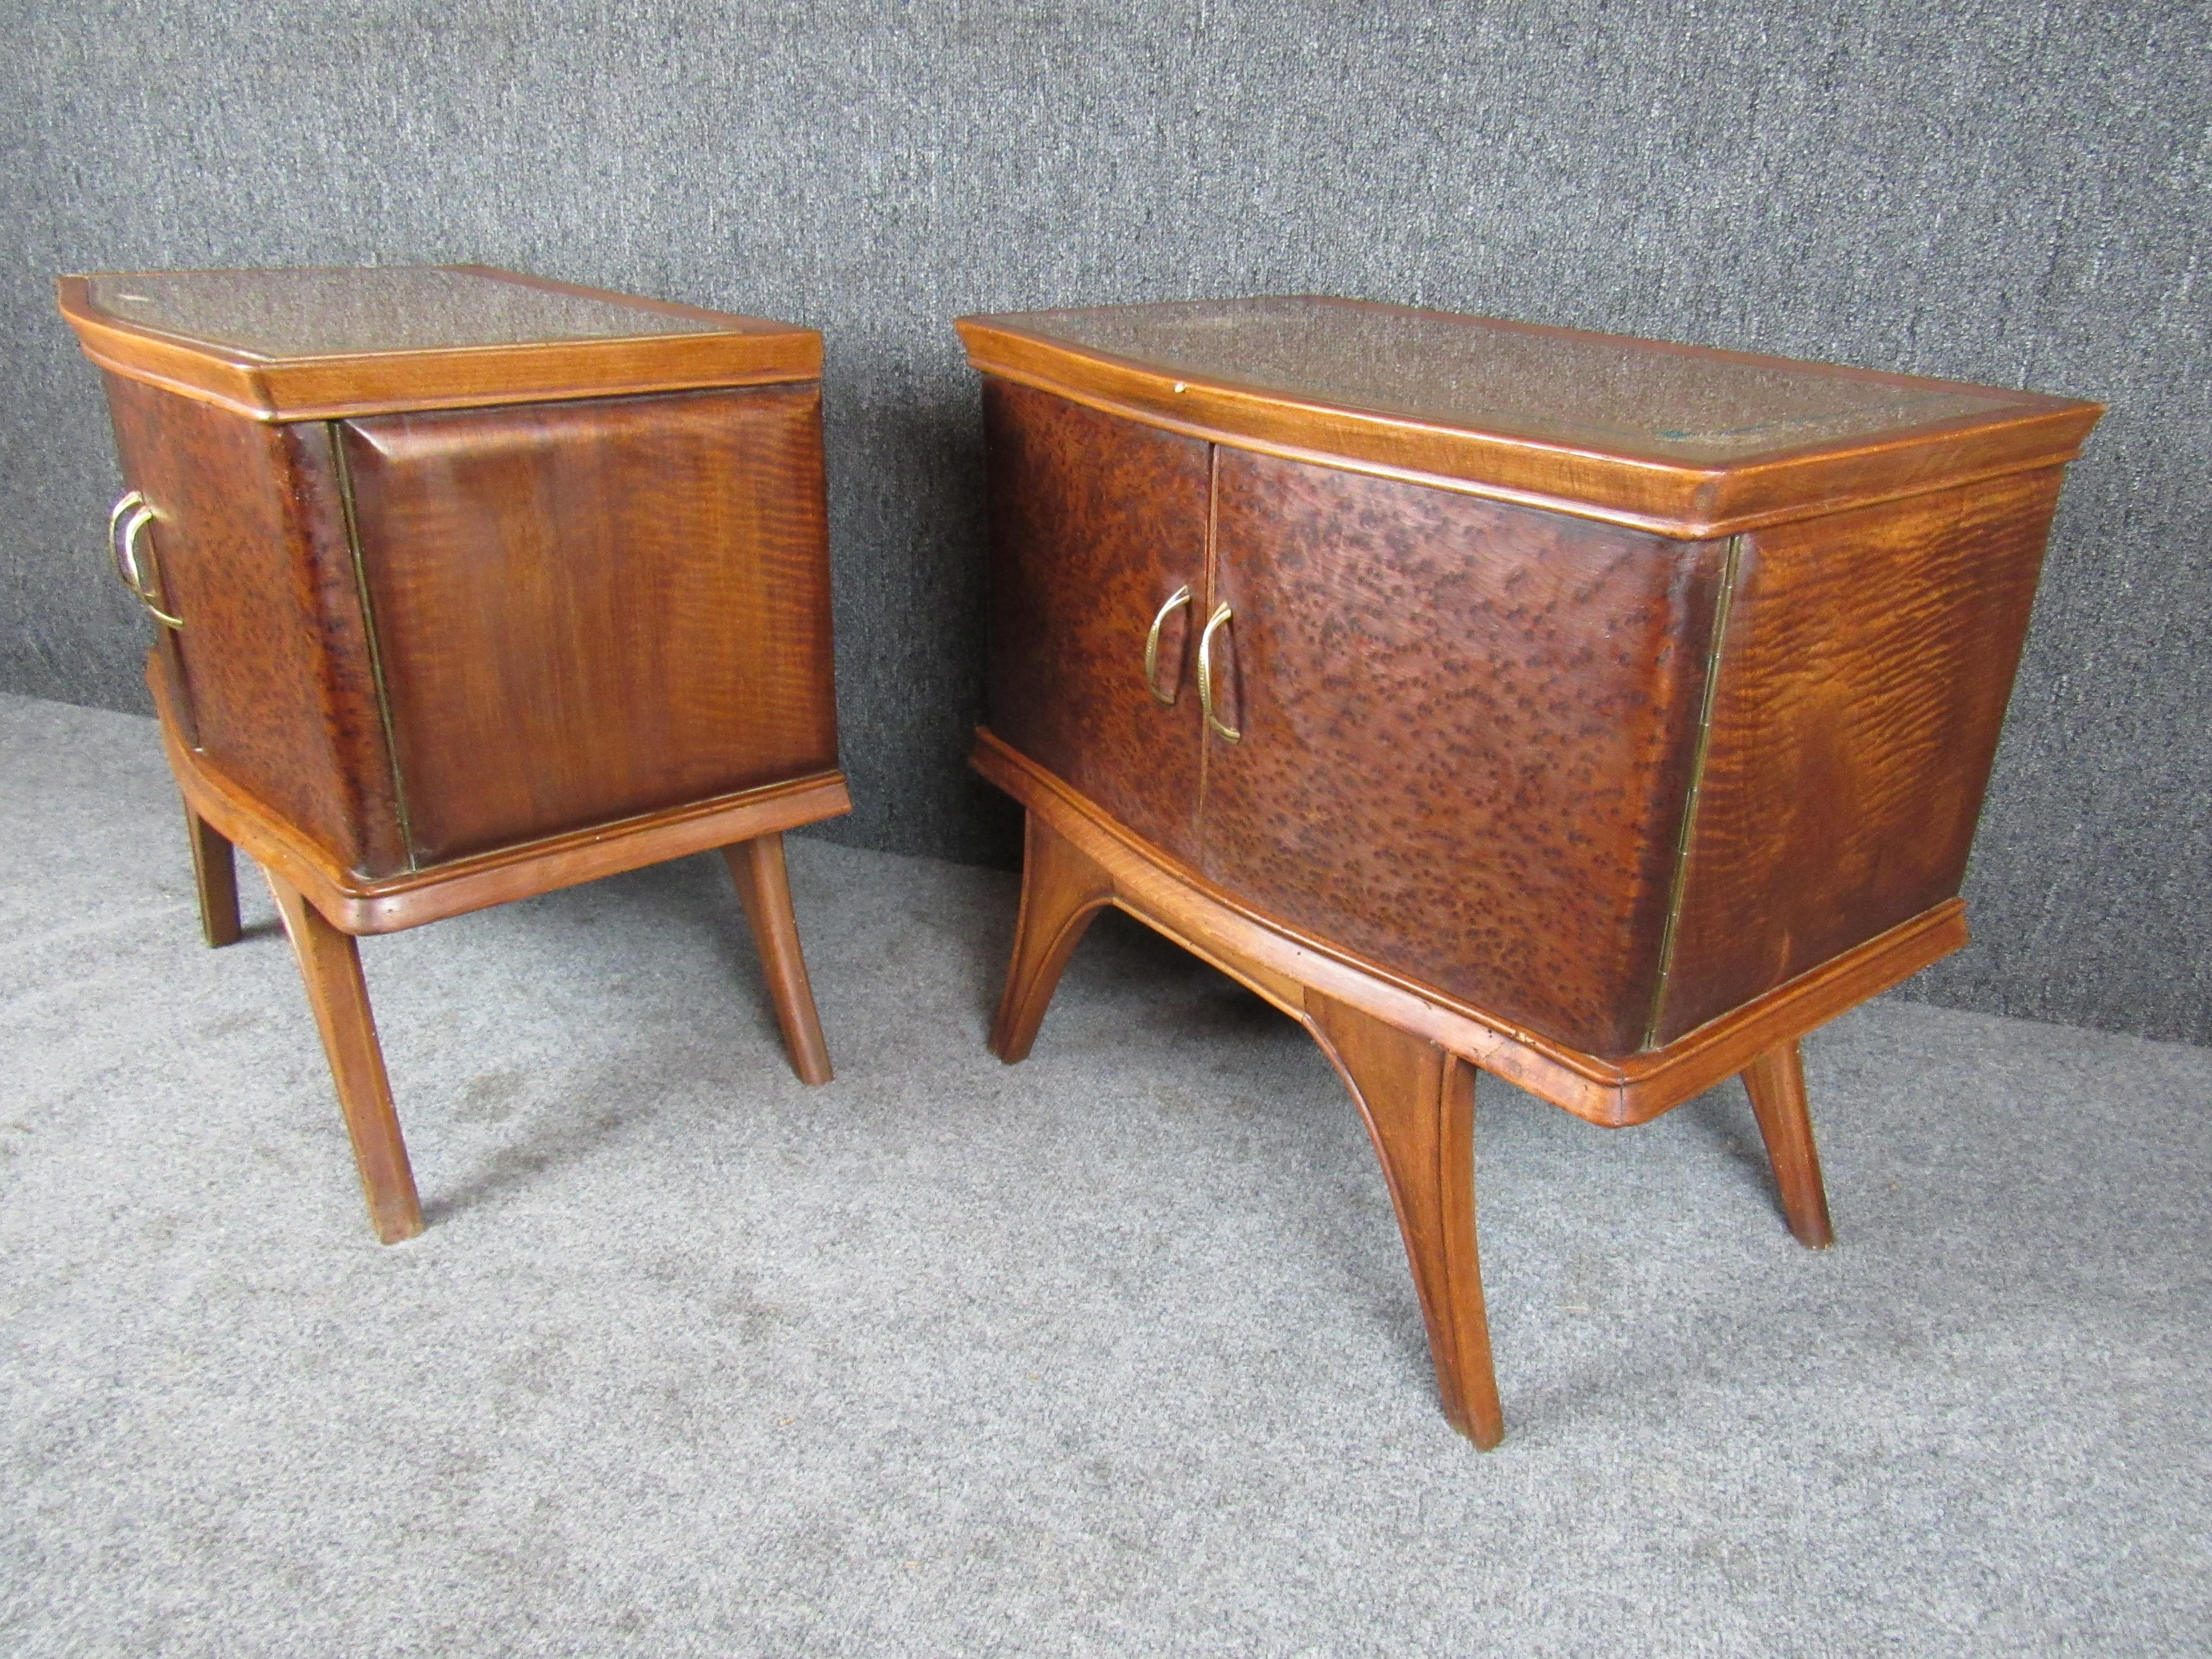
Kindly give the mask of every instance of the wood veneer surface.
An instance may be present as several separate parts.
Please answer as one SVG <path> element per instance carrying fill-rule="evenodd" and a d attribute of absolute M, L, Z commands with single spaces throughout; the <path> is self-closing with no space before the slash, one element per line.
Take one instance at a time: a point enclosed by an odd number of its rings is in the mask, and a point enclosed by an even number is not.
<path fill-rule="evenodd" d="M 1152 842 L 1195 863 L 1201 724 L 1188 665 L 1205 579 L 1210 461 L 1206 443 L 1121 420 L 1032 389 L 987 380 L 984 403 L 993 518 L 988 696 L 994 729 Z M 1163 625 L 1158 678 L 1177 700 L 1164 707 L 1146 689 L 1142 677 L 1147 634 L 1163 604 L 1186 585 L 1194 597 Z"/>
<path fill-rule="evenodd" d="M 1690 782 L 1725 543 L 1680 543 L 1635 531 L 1226 448 L 1218 458 L 1215 602 L 1231 605 L 1236 744 L 1208 734 L 1200 862 L 1206 875 L 1266 913 L 1594 1055 L 1620 1056 L 1638 1048 L 1652 1010 L 1682 812 Z"/>
<path fill-rule="evenodd" d="M 1730 605 L 1657 1042 L 1664 1042 L 1960 891 L 2025 635 L 2061 474 L 2055 467 L 1855 512 L 1804 520 L 1746 537 Z"/>
<path fill-rule="evenodd" d="M 177 667 L 169 707 L 190 739 L 215 765 L 330 853 L 340 866 L 373 877 L 403 869 L 407 862 L 392 806 L 392 777 L 328 427 L 267 425 L 116 375 L 106 381 L 125 479 L 152 503 L 158 516 L 143 539 L 151 544 L 167 606 L 185 623 L 180 630 L 157 629 L 157 658 Z"/>
<path fill-rule="evenodd" d="M 837 767 L 817 391 L 808 385 L 394 416 L 348 422 L 342 431 L 415 854 L 424 865 Z"/>
<path fill-rule="evenodd" d="M 2101 411 L 2097 404 L 2034 393 L 1320 296 L 1291 296 L 964 317 L 957 325 L 975 368 L 1195 436 L 1435 483 L 1692 538 L 1711 538 L 1823 507 L 1839 508 L 2069 459 Z"/>

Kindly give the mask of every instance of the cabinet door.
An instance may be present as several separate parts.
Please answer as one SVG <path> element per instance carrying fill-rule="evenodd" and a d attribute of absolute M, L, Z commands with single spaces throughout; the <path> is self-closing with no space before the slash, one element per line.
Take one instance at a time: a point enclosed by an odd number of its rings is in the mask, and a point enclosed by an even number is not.
<path fill-rule="evenodd" d="M 390 416 L 346 422 L 342 438 L 406 812 L 417 860 L 424 865 L 833 769 L 837 766 L 817 388 L 808 385 Z"/>
<path fill-rule="evenodd" d="M 173 714 L 185 743 L 272 817 L 320 847 L 343 866 L 370 877 L 398 873 L 406 864 L 393 806 L 390 769 L 328 424 L 269 424 L 111 374 L 106 388 L 125 477 L 154 513 L 137 550 L 167 607 L 185 626 L 155 633 Z"/>
<path fill-rule="evenodd" d="M 1203 867 L 1219 884 L 1285 921 L 1584 1052 L 1618 1056 L 1641 1045 L 1653 1012 L 1671 878 L 1690 777 L 1724 543 L 1687 543 L 1428 488 L 1223 448 L 1216 464 L 1216 585 L 1233 612 L 1219 672 L 1224 717 L 1243 740 L 1207 739 Z"/>
<path fill-rule="evenodd" d="M 991 729 L 1004 740 L 1067 782 L 1127 828 L 1181 860 L 1194 860 L 1200 722 L 1188 662 L 1196 632 L 1192 617 L 1202 599 L 1210 463 L 1206 443 L 1108 416 L 1054 396 L 989 378 L 984 393 L 993 518 L 988 690 Z M 1164 605 L 1186 587 L 1191 597 L 1163 620 L 1155 659 L 1157 696 L 1144 677 L 1148 635 Z"/>

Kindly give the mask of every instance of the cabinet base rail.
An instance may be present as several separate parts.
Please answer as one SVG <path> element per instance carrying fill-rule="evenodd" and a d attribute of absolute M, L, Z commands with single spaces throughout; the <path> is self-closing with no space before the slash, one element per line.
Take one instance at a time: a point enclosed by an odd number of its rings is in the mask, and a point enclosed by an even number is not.
<path fill-rule="evenodd" d="M 1024 876 L 1012 959 L 989 1044 L 1007 1064 L 1027 1058 L 1065 966 L 1092 917 L 1111 904 L 1188 949 L 1299 1022 L 1331 1060 L 1362 1114 L 1387 1180 L 1425 1317 L 1445 1416 L 1480 1449 L 1495 1448 L 1504 1432 L 1480 1285 L 1474 1187 L 1475 1073 L 1486 1070 L 1597 1124 L 1618 1127 L 1646 1121 L 1732 1075 L 1742 1076 L 1773 1167 L 1781 1211 L 1795 1238 L 1814 1249 L 1833 1242 L 1797 1045 L 1804 1035 L 1965 944 L 1964 904 L 1953 898 L 1656 1050 L 1613 1060 L 1569 1050 L 1261 917 L 1114 824 L 1066 784 L 981 730 L 970 764 L 1026 808 Z"/>

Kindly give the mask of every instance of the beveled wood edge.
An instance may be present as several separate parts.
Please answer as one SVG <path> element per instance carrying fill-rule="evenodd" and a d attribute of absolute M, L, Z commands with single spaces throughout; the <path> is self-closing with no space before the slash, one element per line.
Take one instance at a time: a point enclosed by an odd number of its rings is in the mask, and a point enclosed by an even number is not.
<path fill-rule="evenodd" d="M 358 936 L 392 933 L 771 833 L 780 833 L 850 811 L 852 804 L 842 771 L 821 773 L 503 848 L 391 878 L 368 878 L 344 869 L 335 854 L 270 815 L 247 791 L 186 746 L 176 732 L 164 689 L 151 674 L 164 748 L 180 789 L 191 810 L 259 864 L 276 871 L 340 931 Z"/>
<path fill-rule="evenodd" d="M 963 318 L 956 322 L 973 368 L 1115 415 L 1226 446 L 1626 526 L 1681 539 L 1713 539 L 1793 520 L 1860 507 L 2072 461 L 2104 409 L 2097 404 L 1855 369 L 1853 376 L 1947 386 L 2014 398 L 2022 412 L 2010 418 L 1967 415 L 1850 445 L 1832 443 L 1728 465 L 1698 465 L 1578 448 L 1562 441 L 1480 432 L 1406 416 L 1333 406 L 1198 379 L 1181 378 L 1123 359 L 1004 329 L 991 319 Z"/>
<path fill-rule="evenodd" d="M 1011 748 L 987 728 L 979 728 L 969 764 L 1106 872 L 1114 883 L 1113 902 L 1227 973 L 1303 1024 L 1308 1022 L 1302 993 L 1308 987 L 1430 1040 L 1474 1065 L 1601 1127 L 1626 1127 L 1648 1121 L 1749 1066 L 1759 1053 L 1802 1036 L 1967 943 L 1963 901 L 1948 899 L 1656 1049 L 1613 1060 L 1575 1050 L 1266 917 L 1113 822 L 1065 782 Z"/>
<path fill-rule="evenodd" d="M 416 410 L 819 381 L 823 348 L 819 331 L 791 325 L 775 325 L 779 331 L 623 337 L 274 360 L 229 348 L 191 341 L 113 318 L 90 305 L 86 276 L 58 278 L 58 306 L 88 359 L 106 371 L 265 422 L 325 420 Z M 753 325 L 763 321 L 535 279 L 529 284 Z"/>

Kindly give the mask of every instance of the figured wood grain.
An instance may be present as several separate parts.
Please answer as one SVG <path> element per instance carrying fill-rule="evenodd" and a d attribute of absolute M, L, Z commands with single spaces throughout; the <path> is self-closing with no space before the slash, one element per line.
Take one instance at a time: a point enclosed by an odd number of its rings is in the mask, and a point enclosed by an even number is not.
<path fill-rule="evenodd" d="M 1950 899 L 1663 1047 L 1614 1060 L 1581 1053 L 1261 913 L 1163 850 L 1141 842 L 1069 787 L 984 730 L 979 731 L 969 764 L 1015 799 L 1111 884 L 1113 903 L 1239 980 L 1293 1018 L 1303 1018 L 1304 992 L 1310 988 L 1441 1047 L 1586 1121 L 1613 1128 L 1643 1123 L 1747 1069 L 1760 1053 L 1808 1032 L 1966 945 L 1968 938 L 1961 902 Z M 1024 1004 L 1031 1035 L 1049 997 L 1050 984 Z M 1025 909 L 1023 936 L 1032 937 Z"/>
<path fill-rule="evenodd" d="M 165 603 L 185 624 L 159 642 L 157 653 L 174 652 L 167 708 L 190 742 L 263 806 L 324 849 L 339 866 L 374 878 L 406 866 L 341 494 L 325 426 L 270 427 L 111 375 L 107 392 L 125 482 L 145 496 L 156 519 L 143 538 L 157 562 Z"/>
<path fill-rule="evenodd" d="M 833 1072 L 807 973 L 793 907 L 781 833 L 772 833 L 723 847 L 722 851 L 753 934 L 772 1005 L 794 1073 L 805 1083 L 815 1086 L 832 1081 Z"/>
<path fill-rule="evenodd" d="M 495 851 L 425 871 L 370 881 L 349 871 L 182 742 L 166 703 L 166 690 L 157 673 L 149 672 L 166 754 L 189 808 L 262 866 L 302 890 L 320 914 L 349 934 L 365 935 L 395 932 L 768 834 L 792 830 L 851 811 L 849 793 L 841 772 L 808 776 Z"/>
<path fill-rule="evenodd" d="M 605 292 L 479 266 L 447 267 L 498 282 L 579 295 L 644 311 L 685 316 L 709 325 L 709 331 L 514 342 L 459 349 L 342 352 L 332 356 L 271 359 L 233 347 L 138 325 L 103 311 L 93 302 L 86 276 L 58 278 L 58 303 L 89 358 L 108 372 L 259 422 L 318 421 L 398 412 L 819 380 L 822 359 L 820 334 L 796 325 Z"/>
<path fill-rule="evenodd" d="M 1209 459 L 1206 445 L 1114 420 L 1060 398 L 987 380 L 983 393 L 992 507 L 988 693 L 994 731 L 1071 783 L 1146 838 L 1186 858 L 1195 857 L 1200 720 L 1187 666 L 1197 631 L 1191 619 L 1205 582 Z M 1164 603 L 1185 586 L 1194 596 L 1163 624 L 1158 679 L 1177 701 L 1163 706 L 1146 686 L 1143 673 L 1148 630 Z"/>
<path fill-rule="evenodd" d="M 2056 468 L 1761 532 L 1746 539 L 1729 616 L 1656 1041 L 1662 1044 L 1959 893 L 2027 627 L 2060 476 Z"/>
<path fill-rule="evenodd" d="M 1240 743 L 1208 738 L 1200 866 L 1210 879 L 1268 915 L 1588 1054 L 1620 1056 L 1640 1046 L 1654 997 L 1725 544 L 1690 543 L 1236 450 L 1222 450 L 1217 465 L 1215 604 L 1233 608 L 1224 673 L 1233 674 Z"/>
<path fill-rule="evenodd" d="M 416 862 L 421 866 L 836 768 L 837 757 L 817 389 L 805 386 L 381 417 L 341 428 Z"/>
<path fill-rule="evenodd" d="M 306 991 L 325 1048 L 374 1229 L 380 1243 L 394 1243 L 422 1233 L 423 1222 L 413 1175 L 393 1102 L 355 940 L 332 926 L 299 891 L 279 874 L 264 872 L 295 953 Z"/>
<path fill-rule="evenodd" d="M 1630 442 L 1550 441 L 1510 430 L 1368 410 L 1184 370 L 1167 370 L 1058 340 L 1030 314 L 963 317 L 957 324 L 972 365 L 986 374 L 1042 390 L 1153 427 L 1236 447 L 1339 465 L 1620 523 L 1682 539 L 1713 539 L 1802 515 L 1809 501 L 1836 507 L 1880 501 L 2070 459 L 2102 411 L 2100 404 L 2001 388 L 1970 388 L 2002 404 L 1996 411 L 1724 464 L 1692 465 L 1638 451 Z M 1807 365 L 1706 348 L 1605 337 L 1489 319 L 1466 320 L 1525 333 L 1606 339 L 1616 346 L 1735 362 L 1769 363 L 1802 372 Z M 1820 366 L 1846 380 L 1885 381 L 1905 389 L 1954 384 L 1868 370 Z M 1362 304 L 1315 296 L 1314 305 L 1358 307 Z"/>

